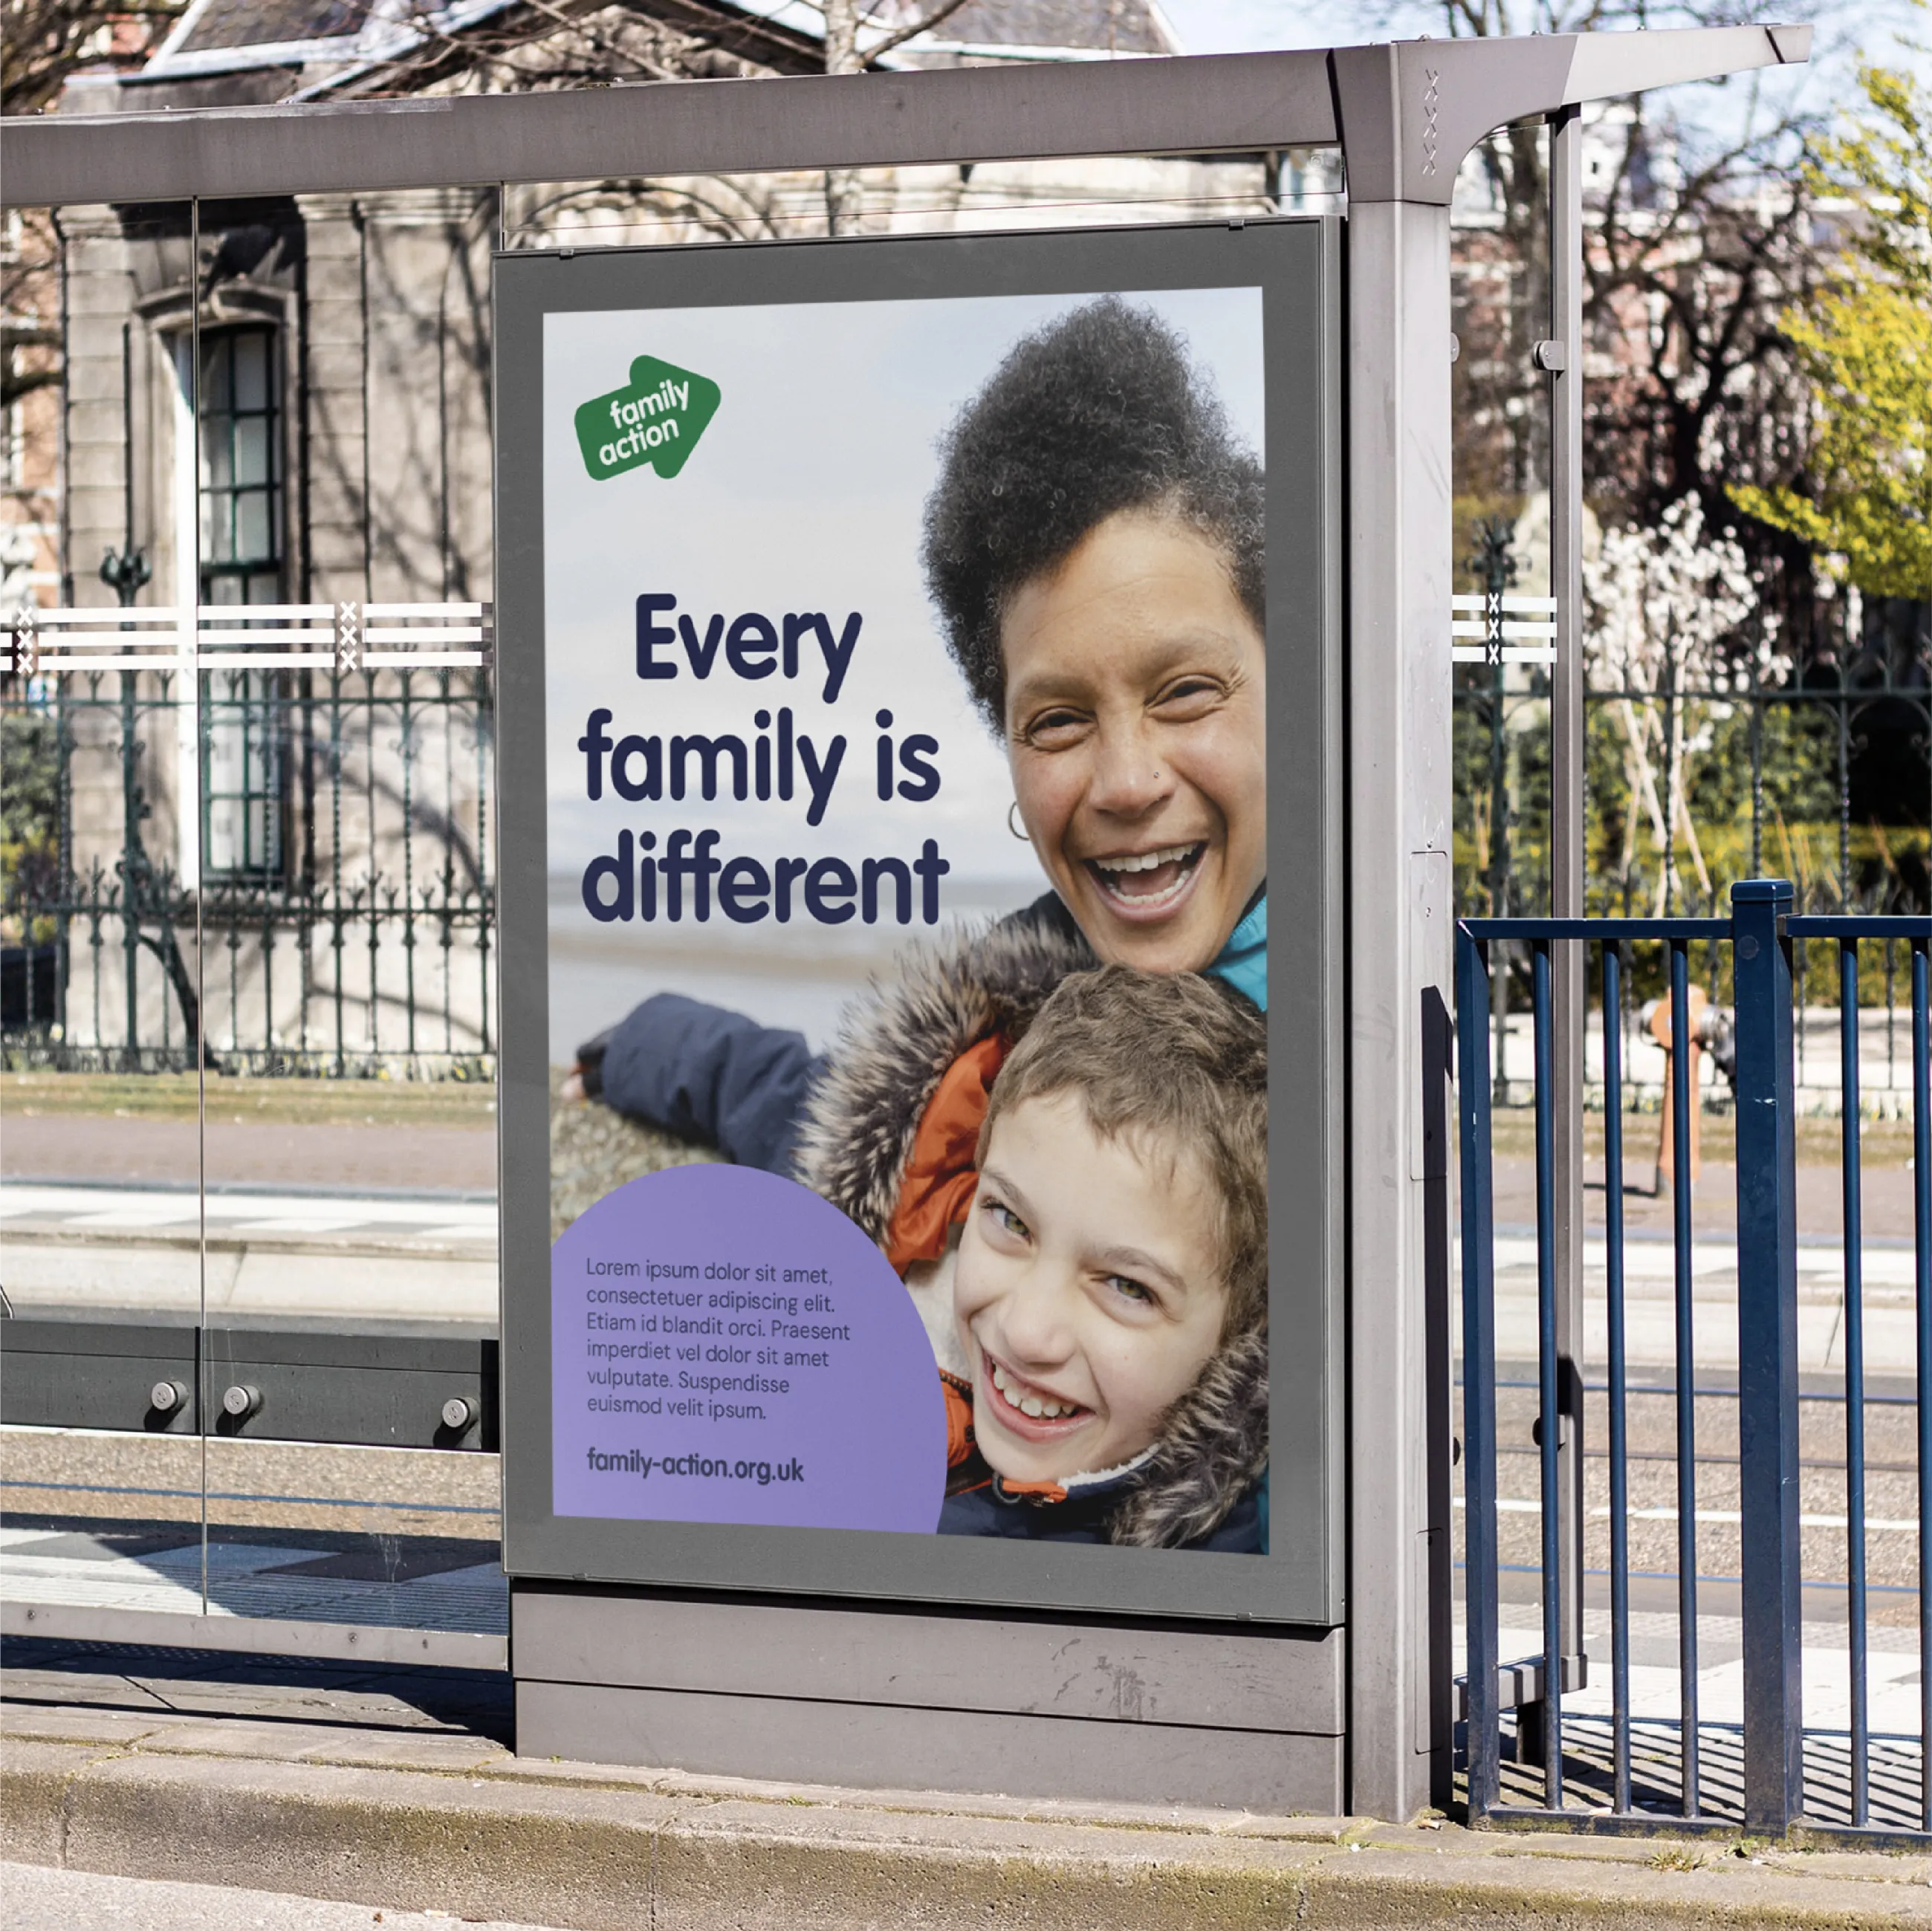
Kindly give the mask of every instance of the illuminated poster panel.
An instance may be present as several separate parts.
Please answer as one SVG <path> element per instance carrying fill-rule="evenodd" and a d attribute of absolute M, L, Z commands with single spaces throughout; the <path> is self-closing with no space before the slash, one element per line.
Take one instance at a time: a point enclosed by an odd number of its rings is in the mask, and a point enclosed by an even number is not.
<path fill-rule="evenodd" d="M 508 258 L 498 264 L 506 1112 L 506 1560 L 513 1573 L 1331 1619 L 1335 1195 L 1332 228 L 1304 224 Z"/>

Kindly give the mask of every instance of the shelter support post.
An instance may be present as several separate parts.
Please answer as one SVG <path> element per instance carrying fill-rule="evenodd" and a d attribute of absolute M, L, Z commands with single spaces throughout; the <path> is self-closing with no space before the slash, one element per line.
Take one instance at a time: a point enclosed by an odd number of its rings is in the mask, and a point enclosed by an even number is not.
<path fill-rule="evenodd" d="M 1430 1279 L 1428 1208 L 1446 1210 L 1447 1190 L 1429 1186 L 1428 1078 L 1418 1078 L 1430 1013 L 1448 1006 L 1452 936 L 1448 645 L 1450 541 L 1449 218 L 1446 206 L 1352 198 L 1348 237 L 1350 652 L 1348 655 L 1350 1102 L 1349 1807 L 1356 1812 L 1400 1819 L 1448 1796 L 1450 1731 L 1446 1591 L 1429 1586 L 1450 1529 L 1438 1461 L 1448 1455 L 1448 1431 L 1430 1429 L 1431 1378 L 1447 1377 L 1448 1360 L 1430 1359 L 1448 1324 L 1430 1319 L 1429 1293 L 1447 1295 L 1447 1282 Z"/>
<path fill-rule="evenodd" d="M 1572 105 L 1548 117 L 1551 327 L 1540 358 L 1548 376 L 1550 418 L 1550 592 L 1556 603 L 1556 660 L 1550 671 L 1551 786 L 1551 916 L 1571 919 L 1584 916 L 1586 728 L 1582 655 L 1581 555 L 1583 488 L 1582 424 L 1583 250 L 1581 110 Z M 1551 1036 L 1553 1228 L 1559 1430 L 1558 1459 L 1559 1559 L 1564 1576 L 1562 1637 L 1565 1684 L 1580 1686 L 1588 1680 L 1584 1652 L 1584 1459 L 1583 1131 L 1587 997 L 1584 946 L 1578 940 L 1556 940 L 1551 946 Z M 1519 1713 L 1520 1730 L 1534 1751 L 1540 1706 Z"/>

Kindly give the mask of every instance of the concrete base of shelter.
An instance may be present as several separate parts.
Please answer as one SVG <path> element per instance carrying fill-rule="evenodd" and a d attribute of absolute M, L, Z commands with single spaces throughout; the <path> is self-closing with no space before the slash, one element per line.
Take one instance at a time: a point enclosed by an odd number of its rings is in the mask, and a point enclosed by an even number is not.
<path fill-rule="evenodd" d="M 1240 1807 L 1333 1815 L 1344 1805 L 1344 1632 L 1047 1616 L 774 1600 L 516 1581 L 511 1593 L 518 1747 L 524 1755 L 639 1766 L 673 1762 L 697 1771 L 877 1788 L 944 1787 L 1017 1797 Z"/>
<path fill-rule="evenodd" d="M 673 1762 L 712 1774 L 824 1779 L 864 1788 L 902 1787 L 937 1777 L 962 1791 L 1145 1804 L 1180 1797 L 1189 1804 L 1238 1804 L 1244 1797 L 1267 1807 L 1336 1811 L 1342 1771 L 1340 1739 L 1140 1725 L 1132 1726 L 984 1712 L 828 1705 L 808 1701 L 522 1682 L 518 1689 L 517 1729 L 523 1754 L 538 1760 L 562 1744 L 580 1759 L 634 1766 Z M 1327 1801 L 1295 1804 L 1318 1792 Z"/>

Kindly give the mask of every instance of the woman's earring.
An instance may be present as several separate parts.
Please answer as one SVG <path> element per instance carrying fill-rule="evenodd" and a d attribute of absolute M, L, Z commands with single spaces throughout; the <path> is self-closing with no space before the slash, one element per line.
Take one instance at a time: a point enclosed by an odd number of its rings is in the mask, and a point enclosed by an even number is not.
<path fill-rule="evenodd" d="M 1017 799 L 1010 803 L 1007 820 L 1010 832 L 1015 838 L 1026 842 L 1030 842 L 1030 835 L 1022 826 L 1016 823 Z"/>

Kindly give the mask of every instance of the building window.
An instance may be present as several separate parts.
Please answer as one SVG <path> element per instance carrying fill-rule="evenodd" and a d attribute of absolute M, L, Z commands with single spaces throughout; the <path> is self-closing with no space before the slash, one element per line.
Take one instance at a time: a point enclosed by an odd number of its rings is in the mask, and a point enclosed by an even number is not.
<path fill-rule="evenodd" d="M 275 330 L 252 325 L 203 334 L 200 401 L 202 428 L 202 568 L 204 601 L 211 604 L 277 603 L 282 600 L 280 427 L 278 406 Z"/>
<path fill-rule="evenodd" d="M 208 673 L 202 733 L 203 874 L 211 880 L 263 885 L 280 883 L 284 875 L 290 710 L 280 672 L 220 670 Z"/>
<path fill-rule="evenodd" d="M 276 331 L 266 326 L 242 326 L 202 334 L 200 388 L 202 601 L 209 606 L 274 604 L 283 601 L 281 447 Z M 202 741 L 203 871 L 212 880 L 260 886 L 280 883 L 284 872 L 290 711 L 283 672 L 225 670 L 208 675 Z"/>

